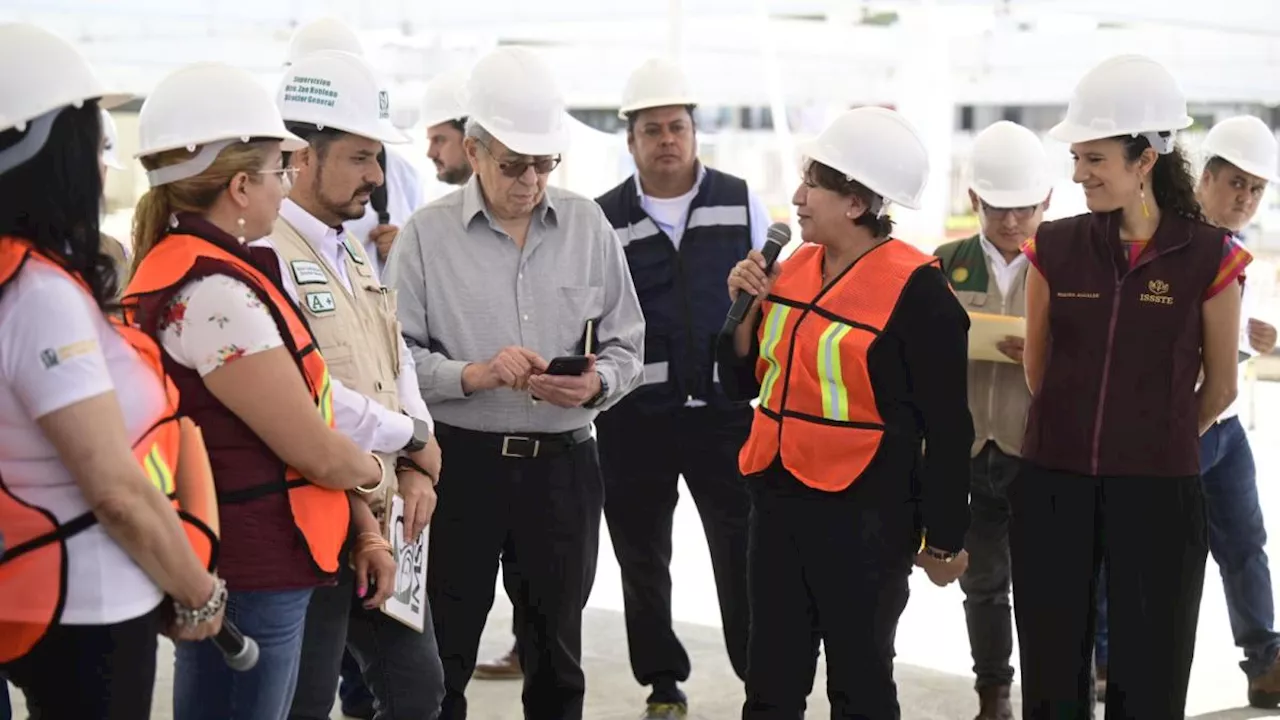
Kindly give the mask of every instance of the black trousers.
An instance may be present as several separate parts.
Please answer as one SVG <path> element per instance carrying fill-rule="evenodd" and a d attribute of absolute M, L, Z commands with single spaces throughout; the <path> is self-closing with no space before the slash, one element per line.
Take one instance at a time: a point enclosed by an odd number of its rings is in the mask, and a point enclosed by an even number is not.
<path fill-rule="evenodd" d="M 816 669 L 820 641 L 825 649 L 828 693 L 832 719 L 897 720 L 901 715 L 893 675 L 894 642 L 898 621 L 908 599 L 908 579 L 919 540 L 914 502 L 872 503 L 852 489 L 838 494 L 809 489 L 776 465 L 759 478 L 748 479 L 754 503 L 751 515 L 749 560 L 752 618 L 743 720 L 803 720 Z"/>
<path fill-rule="evenodd" d="M 965 542 L 970 564 L 959 582 L 965 596 L 964 607 L 977 690 L 992 686 L 1008 686 L 1012 684 L 1014 670 L 1011 664 L 1013 644 L 1013 623 L 1010 600 L 1011 584 L 1011 568 L 1009 542 L 1010 507 L 1007 492 L 1020 467 L 1020 459 L 1005 454 L 992 442 L 988 442 L 971 463 L 971 522 Z"/>
<path fill-rule="evenodd" d="M 479 641 L 492 603 L 500 558 L 505 588 L 514 606 L 520 659 L 525 678 L 523 693 L 524 717 L 528 720 L 582 720 L 585 680 L 581 665 L 582 613 L 594 579 L 603 493 L 595 439 L 590 439 L 562 452 L 529 459 L 506 457 L 473 433 L 440 426 L 437 435 L 446 461 L 438 489 L 439 503 L 430 529 L 428 589 L 447 689 L 440 716 L 445 720 L 462 720 L 468 715 L 465 691 L 476 664 Z"/>
<path fill-rule="evenodd" d="M 749 407 L 725 411 L 704 407 L 679 409 L 672 413 L 645 415 L 625 405 L 602 414 L 597 422 L 606 493 L 604 513 L 621 572 L 630 661 L 637 682 L 654 688 L 649 702 L 682 702 L 686 700 L 675 684 L 689 679 L 691 661 L 672 628 L 672 582 L 669 569 L 673 551 L 673 519 L 678 497 L 678 478 L 683 475 L 700 515 L 709 547 L 729 657 L 736 673 L 745 679 L 749 625 L 747 578 L 747 550 L 750 497 L 738 469 L 738 453 L 749 433 L 753 415 Z"/>
<path fill-rule="evenodd" d="M 1024 718 L 1031 720 L 1072 720 L 1092 717 L 1092 655 L 1095 625 L 1095 599 L 1099 564 L 1105 556 L 1110 616 L 1110 649 L 1106 719 L 1181 720 L 1184 715 L 1207 553 L 1206 525 L 1200 477 L 1094 477 L 1054 471 L 1025 463 L 1010 492 L 1012 507 L 1011 540 L 1014 604 L 1020 643 Z"/>
<path fill-rule="evenodd" d="M 290 720 L 327 720 L 332 710 L 345 648 L 349 648 L 364 681 L 374 696 L 375 720 L 434 720 L 439 716 L 444 690 L 444 680 L 428 604 L 425 631 L 420 633 L 377 610 L 365 610 L 355 594 L 354 572 L 343 561 L 337 586 L 315 588 L 308 605 L 297 684 L 289 714 Z"/>
<path fill-rule="evenodd" d="M 8 679 L 24 693 L 30 720 L 146 720 L 150 718 L 156 669 L 157 635 L 161 628 L 160 607 L 144 616 L 112 625 L 60 625 L 52 627 L 41 641 L 26 656 L 2 668 Z"/>

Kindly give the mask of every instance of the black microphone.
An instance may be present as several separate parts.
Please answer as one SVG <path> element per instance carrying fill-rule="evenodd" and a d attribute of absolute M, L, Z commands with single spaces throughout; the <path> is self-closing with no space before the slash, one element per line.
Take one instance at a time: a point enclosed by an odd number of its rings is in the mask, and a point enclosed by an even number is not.
<path fill-rule="evenodd" d="M 377 161 L 384 175 L 384 181 L 371 192 L 370 203 L 376 214 L 378 223 L 382 225 L 390 224 L 390 217 L 388 209 L 388 195 L 387 188 L 388 184 L 386 152 L 384 147 L 377 156 Z"/>
<path fill-rule="evenodd" d="M 765 271 L 769 272 L 781 251 L 791 238 L 791 229 L 788 224 L 779 222 L 771 225 L 768 230 L 766 242 L 761 252 L 766 262 Z M 752 295 L 744 291 L 737 296 L 728 313 L 721 334 L 731 334 L 744 319 L 748 310 L 756 298 Z"/>
<path fill-rule="evenodd" d="M 224 618 L 220 631 L 211 640 L 223 654 L 226 662 L 231 669 L 238 671 L 248 671 L 255 666 L 259 658 L 259 648 L 256 642 L 252 638 L 244 636 L 229 619 Z"/>

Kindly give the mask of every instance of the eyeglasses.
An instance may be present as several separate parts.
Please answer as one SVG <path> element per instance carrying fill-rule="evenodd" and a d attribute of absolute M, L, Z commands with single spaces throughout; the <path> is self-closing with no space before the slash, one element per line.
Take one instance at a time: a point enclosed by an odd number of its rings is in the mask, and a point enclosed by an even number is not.
<path fill-rule="evenodd" d="M 299 172 L 299 168 L 292 166 L 258 171 L 259 175 L 278 175 L 286 188 L 291 188 Z"/>
<path fill-rule="evenodd" d="M 1030 219 L 1040 206 L 1034 205 L 1012 208 L 997 208 L 990 205 L 984 201 L 980 201 L 981 208 L 983 213 L 993 218 L 1002 218 L 1007 215 L 1012 214 L 1014 218 L 1020 221 Z"/>
<path fill-rule="evenodd" d="M 547 175 L 559 165 L 562 159 L 560 155 L 535 157 L 531 159 L 526 159 L 506 161 L 500 160 L 484 142 L 477 141 L 497 164 L 503 175 L 509 178 L 518 178 L 524 175 L 531 166 L 537 175 Z"/>

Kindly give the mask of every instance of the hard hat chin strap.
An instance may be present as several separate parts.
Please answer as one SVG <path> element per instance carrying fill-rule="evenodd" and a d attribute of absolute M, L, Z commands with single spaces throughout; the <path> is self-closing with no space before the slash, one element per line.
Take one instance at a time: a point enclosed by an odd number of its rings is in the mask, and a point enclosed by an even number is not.
<path fill-rule="evenodd" d="M 1157 132 L 1148 132 L 1136 133 L 1134 137 L 1142 136 L 1146 138 L 1152 148 L 1160 155 L 1167 155 L 1173 152 L 1175 145 L 1175 131 Z"/>
<path fill-rule="evenodd" d="M 147 176 L 149 183 L 152 188 L 198 176 L 212 165 L 222 150 L 238 141 L 235 138 L 204 144 L 194 156 L 181 162 L 148 171 Z"/>
<path fill-rule="evenodd" d="M 0 151 L 0 176 L 24 164 L 33 158 L 41 151 L 48 141 L 54 121 L 69 106 L 64 106 L 48 112 L 28 122 L 28 126 L 25 134 L 18 142 Z"/>

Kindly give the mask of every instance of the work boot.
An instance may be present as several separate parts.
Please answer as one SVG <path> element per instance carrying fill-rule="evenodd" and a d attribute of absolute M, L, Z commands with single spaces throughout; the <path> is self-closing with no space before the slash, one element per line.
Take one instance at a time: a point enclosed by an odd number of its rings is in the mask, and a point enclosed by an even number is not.
<path fill-rule="evenodd" d="M 485 680 L 504 680 L 523 679 L 523 673 L 516 648 L 514 645 L 511 650 L 505 655 L 490 661 L 477 665 L 473 675 L 474 679 Z"/>
<path fill-rule="evenodd" d="M 980 705 L 979 713 L 974 720 L 1014 720 L 1010 697 L 1010 686 L 988 686 L 978 690 Z"/>
<path fill-rule="evenodd" d="M 1096 702 L 1105 703 L 1106 699 L 1107 683 L 1107 670 L 1106 666 L 1100 665 L 1095 668 L 1095 696 Z"/>
<path fill-rule="evenodd" d="M 1272 709 L 1280 707 L 1280 658 L 1273 661 L 1264 674 L 1258 677 L 1250 679 L 1248 689 L 1248 700 L 1251 707 L 1264 709 Z"/>
<path fill-rule="evenodd" d="M 649 703 L 644 715 L 641 716 L 641 720 L 684 720 L 687 715 L 687 705 L 683 703 Z"/>

